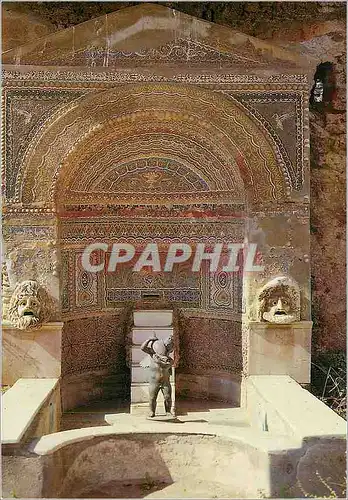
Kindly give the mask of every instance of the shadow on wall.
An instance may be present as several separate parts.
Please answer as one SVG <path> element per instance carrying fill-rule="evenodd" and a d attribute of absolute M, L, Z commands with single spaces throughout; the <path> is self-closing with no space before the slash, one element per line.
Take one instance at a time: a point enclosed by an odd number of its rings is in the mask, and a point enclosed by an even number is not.
<path fill-rule="evenodd" d="M 86 406 L 96 402 L 119 401 L 121 405 L 130 404 L 130 373 L 129 368 L 125 366 L 123 372 L 119 371 L 113 374 L 109 369 L 94 370 L 86 371 L 82 373 L 67 375 L 63 376 L 61 380 L 61 387 L 63 412 L 75 409 L 82 406 Z"/>
<path fill-rule="evenodd" d="M 93 402 L 113 399 L 117 400 L 124 399 L 125 401 L 130 400 L 130 371 L 127 365 L 126 338 L 127 314 L 114 314 L 75 319 L 65 322 L 62 333 L 62 379 L 61 383 L 63 412 Z"/>

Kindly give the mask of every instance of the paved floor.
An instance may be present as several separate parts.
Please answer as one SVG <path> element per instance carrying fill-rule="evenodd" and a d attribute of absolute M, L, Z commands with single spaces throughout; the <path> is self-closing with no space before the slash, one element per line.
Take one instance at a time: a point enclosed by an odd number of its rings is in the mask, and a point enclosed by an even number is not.
<path fill-rule="evenodd" d="M 177 401 L 177 423 L 184 422 L 210 423 L 216 425 L 225 425 L 237 427 L 249 427 L 245 412 L 240 408 L 230 407 L 225 403 L 203 400 L 195 400 L 181 400 Z M 72 411 L 64 413 L 62 419 L 61 430 L 67 430 L 91 427 L 113 425 L 117 422 L 125 422 L 132 419 L 129 413 L 129 405 L 122 402 L 101 402 L 87 406 L 78 408 Z M 146 417 L 137 416 L 138 420 Z"/>

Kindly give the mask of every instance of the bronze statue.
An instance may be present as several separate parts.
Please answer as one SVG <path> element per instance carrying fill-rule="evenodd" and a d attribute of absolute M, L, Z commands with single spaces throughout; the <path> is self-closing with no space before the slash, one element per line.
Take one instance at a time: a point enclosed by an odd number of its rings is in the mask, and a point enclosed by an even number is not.
<path fill-rule="evenodd" d="M 153 336 L 144 342 L 141 346 L 141 350 L 149 355 L 146 359 L 141 362 L 141 366 L 145 367 L 150 369 L 149 386 L 149 404 L 150 410 L 149 417 L 155 417 L 157 397 L 160 389 L 163 395 L 165 410 L 167 416 L 172 416 L 171 412 L 172 406 L 172 390 L 170 382 L 170 377 L 172 372 L 173 358 L 168 355 L 174 351 L 172 335 L 165 340 L 158 339 L 155 333 Z"/>

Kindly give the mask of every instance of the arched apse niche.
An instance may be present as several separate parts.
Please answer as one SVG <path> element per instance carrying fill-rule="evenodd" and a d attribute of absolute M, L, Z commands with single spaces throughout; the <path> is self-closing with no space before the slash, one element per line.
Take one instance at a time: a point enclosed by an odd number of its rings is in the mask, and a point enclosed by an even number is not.
<path fill-rule="evenodd" d="M 139 290 L 150 286 L 152 291 L 157 291 L 156 278 L 140 273 L 130 276 L 127 268 L 116 274 L 88 274 L 81 268 L 81 255 L 87 244 L 96 241 L 127 241 L 139 246 L 152 241 L 165 245 L 172 241 L 191 242 L 242 242 L 245 235 L 245 220 L 242 215 L 251 207 L 276 204 L 287 199 L 288 177 L 277 157 L 277 149 L 271 137 L 243 106 L 230 97 L 199 87 L 163 84 L 121 86 L 78 99 L 57 119 L 48 124 L 42 134 L 35 139 L 25 159 L 16 199 L 25 205 L 54 207 L 58 211 L 62 318 L 64 322 L 62 337 L 62 401 L 65 409 L 88 403 L 93 399 L 125 397 L 130 381 L 126 360 L 127 302 L 139 304 Z M 193 277 L 189 264 L 170 276 L 160 276 L 165 306 L 179 309 L 184 318 L 180 324 L 181 347 L 178 387 L 191 391 L 190 380 L 197 387 L 215 388 L 215 395 L 238 401 L 239 381 L 242 368 L 242 334 L 241 327 L 242 277 L 220 272 L 211 277 L 208 268 Z M 129 206 L 150 211 L 148 215 L 123 215 Z M 196 205 L 203 206 L 203 218 L 193 215 Z M 220 218 L 217 208 L 223 207 L 224 217 Z M 205 218 L 205 207 L 214 215 Z"/>
<path fill-rule="evenodd" d="M 101 203 L 134 204 L 165 204 L 169 198 L 176 203 L 213 203 L 222 204 L 248 202 L 254 204 L 286 201 L 289 182 L 287 173 L 277 158 L 276 149 L 271 138 L 240 104 L 231 98 L 199 87 L 164 84 L 147 84 L 122 86 L 95 94 L 77 101 L 59 119 L 48 124 L 40 136 L 35 139 L 24 161 L 21 178 L 17 182 L 16 200 L 24 204 L 51 206 L 78 203 L 89 203 L 96 199 Z"/>

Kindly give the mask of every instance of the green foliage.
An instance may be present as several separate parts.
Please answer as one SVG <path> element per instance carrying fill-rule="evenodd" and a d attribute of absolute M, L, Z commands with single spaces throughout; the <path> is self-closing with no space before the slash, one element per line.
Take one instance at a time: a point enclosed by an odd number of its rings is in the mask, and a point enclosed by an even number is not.
<path fill-rule="evenodd" d="M 320 483 L 327 489 L 328 495 L 319 495 L 308 493 L 303 487 L 300 481 L 298 481 L 298 485 L 301 491 L 305 498 L 346 498 L 346 481 L 341 484 L 337 484 L 329 483 L 330 478 L 324 479 L 317 470 L 316 475 Z M 333 487 L 334 486 L 338 486 L 340 490 L 339 495 Z"/>
<path fill-rule="evenodd" d="M 341 417 L 346 418 L 346 405 L 347 391 L 346 368 L 346 353 L 343 351 L 324 351 L 316 354 L 312 360 L 311 387 L 311 392 L 340 415 Z"/>
<path fill-rule="evenodd" d="M 315 234 L 319 232 L 317 231 L 319 231 L 317 226 L 315 226 L 311 221 L 310 226 L 310 232 L 311 234 Z"/>

